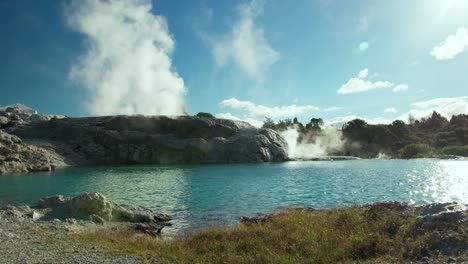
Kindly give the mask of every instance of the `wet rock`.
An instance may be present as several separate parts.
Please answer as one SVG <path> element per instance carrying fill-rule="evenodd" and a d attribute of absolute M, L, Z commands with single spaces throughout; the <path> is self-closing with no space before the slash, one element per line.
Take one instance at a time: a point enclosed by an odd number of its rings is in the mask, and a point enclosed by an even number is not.
<path fill-rule="evenodd" d="M 37 204 L 38 208 L 50 208 L 59 206 L 63 204 L 67 201 L 69 200 L 61 195 L 58 195 L 50 197 L 45 197 L 40 199 Z"/>
<path fill-rule="evenodd" d="M 171 216 L 164 214 L 158 214 L 151 210 L 146 208 L 133 206 L 119 206 L 115 205 L 113 213 L 114 219 L 118 221 L 125 221 L 139 223 L 162 222 L 164 222 L 172 220 Z"/>
<path fill-rule="evenodd" d="M 244 216 L 243 215 L 240 219 L 240 222 L 244 224 L 257 224 L 266 223 L 272 221 L 272 215 L 266 214 L 268 215 L 260 215 L 252 217 Z"/>
<path fill-rule="evenodd" d="M 140 232 L 145 233 L 151 235 L 155 237 L 159 237 L 161 234 L 162 229 L 166 226 L 162 225 L 153 224 L 141 223 L 136 223 L 134 226 L 134 230 Z"/>

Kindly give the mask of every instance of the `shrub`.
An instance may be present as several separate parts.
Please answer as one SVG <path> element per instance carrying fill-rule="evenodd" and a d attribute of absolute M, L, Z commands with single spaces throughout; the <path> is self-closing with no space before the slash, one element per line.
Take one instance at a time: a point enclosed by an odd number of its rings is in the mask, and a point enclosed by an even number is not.
<path fill-rule="evenodd" d="M 468 157 L 468 145 L 464 145 L 466 146 L 449 146 L 442 148 L 438 150 L 438 154 L 443 155 L 454 155 Z"/>
<path fill-rule="evenodd" d="M 400 157 L 404 159 L 419 158 L 425 157 L 429 155 L 433 152 L 433 148 L 430 146 L 426 144 L 410 144 L 400 149 Z"/>
<path fill-rule="evenodd" d="M 211 114 L 206 112 L 200 112 L 196 114 L 197 117 L 204 118 L 214 118 L 216 117 Z"/>

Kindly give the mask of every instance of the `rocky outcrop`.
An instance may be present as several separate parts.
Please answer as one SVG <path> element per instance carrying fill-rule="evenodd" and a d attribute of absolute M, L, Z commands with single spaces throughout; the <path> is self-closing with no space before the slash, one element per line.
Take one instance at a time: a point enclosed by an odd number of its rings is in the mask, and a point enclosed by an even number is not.
<path fill-rule="evenodd" d="M 49 219 L 58 219 L 62 220 L 70 218 L 81 220 L 89 220 L 96 223 L 117 222 L 146 223 L 153 223 L 166 222 L 172 219 L 169 215 L 159 214 L 147 208 L 125 205 L 119 205 L 107 199 L 100 193 L 83 193 L 75 197 L 64 197 L 60 195 L 42 198 L 38 201 L 37 208 L 43 215 L 40 219 L 46 220 Z"/>
<path fill-rule="evenodd" d="M 30 146 L 23 144 L 22 140 L 16 136 L 4 132 L 0 130 L 0 173 L 17 173 L 33 171 L 51 171 L 55 166 L 51 158 L 53 155 L 47 151 L 39 147 L 34 146 Z"/>
<path fill-rule="evenodd" d="M 37 111 L 21 105 L 12 105 L 14 106 L 5 107 L 0 109 L 0 128 L 11 127 L 25 124 L 31 122 L 47 121 L 52 119 L 63 118 L 66 116 L 60 115 L 51 115 L 39 114 Z"/>
<path fill-rule="evenodd" d="M 55 119 L 47 121 L 32 122 L 8 129 L 9 132 L 18 136 L 26 142 L 40 146 L 46 145 L 63 156 L 68 164 L 75 165 L 91 164 L 98 165 L 132 164 L 197 163 L 236 163 L 282 161 L 287 159 L 287 143 L 279 134 L 269 129 L 258 129 L 244 122 L 223 119 L 183 116 L 177 117 L 155 116 L 110 116 L 106 117 L 71 118 Z"/>

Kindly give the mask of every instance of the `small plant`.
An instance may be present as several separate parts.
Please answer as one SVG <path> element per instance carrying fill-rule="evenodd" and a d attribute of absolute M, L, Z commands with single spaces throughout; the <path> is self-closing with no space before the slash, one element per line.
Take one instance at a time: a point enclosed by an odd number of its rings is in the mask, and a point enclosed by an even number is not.
<path fill-rule="evenodd" d="M 210 113 L 204 112 L 200 112 L 196 114 L 197 117 L 204 118 L 215 118 L 215 116 L 214 116 Z"/>
<path fill-rule="evenodd" d="M 381 206 L 377 205 L 375 209 L 362 207 L 328 210 L 310 210 L 290 209 L 271 216 L 267 221 L 242 224 L 232 227 L 207 229 L 191 235 L 168 240 L 157 240 L 146 235 L 136 234 L 130 230 L 111 231 L 107 230 L 84 233 L 72 234 L 73 239 L 86 245 L 95 245 L 112 255 L 128 254 L 159 263 L 344 263 L 375 262 L 382 263 L 409 262 L 427 255 L 430 248 L 438 245 L 436 241 L 431 241 L 431 230 L 420 232 L 415 222 L 418 213 L 408 214 L 398 207 Z M 463 239 L 464 235 L 460 234 L 456 239 Z"/>

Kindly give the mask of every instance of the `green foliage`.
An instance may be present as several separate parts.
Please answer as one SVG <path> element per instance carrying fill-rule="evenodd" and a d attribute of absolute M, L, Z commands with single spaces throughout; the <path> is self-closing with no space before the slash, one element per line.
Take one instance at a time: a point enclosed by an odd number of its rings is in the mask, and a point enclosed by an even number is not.
<path fill-rule="evenodd" d="M 426 144 L 411 144 L 404 147 L 400 150 L 400 157 L 404 159 L 419 158 L 425 157 L 433 153 L 433 151 L 434 151 L 432 147 Z"/>
<path fill-rule="evenodd" d="M 210 113 L 204 112 L 200 112 L 196 114 L 197 117 L 206 118 L 215 118 L 215 116 L 214 116 Z"/>
<path fill-rule="evenodd" d="M 468 157 L 468 145 L 464 145 L 466 146 L 449 146 L 439 149 L 438 149 L 437 153 L 440 155 L 452 155 Z"/>
<path fill-rule="evenodd" d="M 271 118 L 267 117 L 266 117 L 262 126 L 262 128 L 276 129 L 275 128 L 275 124 L 273 120 Z"/>
<path fill-rule="evenodd" d="M 449 146 L 461 146 L 468 145 L 468 115 L 454 115 L 449 121 L 438 113 L 434 111 L 431 116 L 417 120 L 410 116 L 411 123 L 407 124 L 400 120 L 396 120 L 387 125 L 383 124 L 373 125 L 367 124 L 365 120 L 359 119 L 355 119 L 345 123 L 342 127 L 342 135 L 346 142 L 344 147 L 332 154 L 335 155 L 345 155 L 356 156 L 364 158 L 373 158 L 381 153 L 385 153 L 393 157 L 397 157 L 401 156 L 400 149 L 403 153 L 404 157 L 409 158 L 423 157 L 434 154 L 432 150 L 422 149 L 417 149 L 410 144 L 422 144 L 437 149 Z M 323 119 L 314 117 L 305 126 L 296 120 L 298 118 L 281 120 L 276 124 L 272 119 L 267 118 L 263 126 L 281 132 L 293 127 L 299 132 L 298 143 L 314 143 L 317 137 L 323 134 L 321 127 L 323 124 Z M 405 145 L 409 147 L 404 149 Z"/>
<path fill-rule="evenodd" d="M 316 129 L 320 130 L 320 126 L 323 126 L 324 122 L 323 122 L 322 118 L 312 118 L 308 124 L 307 123 L 306 128 L 311 129 Z"/>

